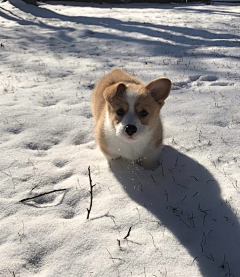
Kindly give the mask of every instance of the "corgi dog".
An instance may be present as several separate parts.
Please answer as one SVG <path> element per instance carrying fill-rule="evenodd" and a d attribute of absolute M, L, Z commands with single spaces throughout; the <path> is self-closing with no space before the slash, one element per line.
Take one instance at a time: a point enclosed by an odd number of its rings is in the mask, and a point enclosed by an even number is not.
<path fill-rule="evenodd" d="M 159 157 L 162 147 L 163 130 L 160 115 L 160 110 L 169 94 L 171 89 L 171 81 L 166 78 L 158 78 L 145 85 L 142 81 L 120 69 L 116 68 L 106 75 L 101 78 L 94 88 L 91 100 L 92 111 L 95 122 L 95 135 L 96 141 L 108 161 L 122 157 L 129 160 L 135 161 L 145 169 L 157 169 Z"/>

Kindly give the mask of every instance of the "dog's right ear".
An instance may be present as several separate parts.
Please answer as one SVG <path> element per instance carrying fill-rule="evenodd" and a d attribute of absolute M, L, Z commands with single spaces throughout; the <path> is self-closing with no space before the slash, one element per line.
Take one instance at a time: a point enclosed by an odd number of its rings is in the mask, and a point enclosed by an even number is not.
<path fill-rule="evenodd" d="M 111 103 L 112 100 L 116 98 L 120 98 L 124 97 L 126 90 L 126 85 L 123 83 L 119 83 L 111 86 L 106 89 L 105 90 L 103 94 L 105 100 Z"/>

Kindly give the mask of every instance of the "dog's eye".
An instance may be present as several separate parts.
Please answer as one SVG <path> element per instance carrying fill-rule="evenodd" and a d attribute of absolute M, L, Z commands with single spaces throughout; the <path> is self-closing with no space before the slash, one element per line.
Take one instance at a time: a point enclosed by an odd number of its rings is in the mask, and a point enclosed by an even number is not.
<path fill-rule="evenodd" d="M 139 111 L 141 112 L 139 113 L 141 117 L 146 117 L 148 114 L 149 113 L 145 110 L 141 110 L 143 111 Z"/>
<path fill-rule="evenodd" d="M 118 109 L 116 113 L 117 113 L 118 116 L 124 116 L 125 112 L 121 107 L 120 109 Z"/>

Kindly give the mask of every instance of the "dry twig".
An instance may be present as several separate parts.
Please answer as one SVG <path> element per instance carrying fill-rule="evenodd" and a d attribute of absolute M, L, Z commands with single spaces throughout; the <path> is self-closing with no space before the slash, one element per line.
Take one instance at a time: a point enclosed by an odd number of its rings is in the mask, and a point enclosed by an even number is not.
<path fill-rule="evenodd" d="M 92 185 L 92 181 L 91 176 L 90 166 L 88 167 L 88 171 L 90 186 L 90 192 L 89 190 L 90 196 L 90 205 L 89 210 L 87 207 L 87 219 L 89 219 L 90 213 L 92 208 L 93 198 L 93 187 L 96 185 Z"/>

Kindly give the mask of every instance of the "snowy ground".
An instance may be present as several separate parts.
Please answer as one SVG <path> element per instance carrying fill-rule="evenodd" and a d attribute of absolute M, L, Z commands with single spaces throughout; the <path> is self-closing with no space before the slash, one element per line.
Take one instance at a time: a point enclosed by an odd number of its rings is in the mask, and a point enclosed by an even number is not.
<path fill-rule="evenodd" d="M 45 4 L 38 7 L 25 5 L 18 0 L 10 0 L 0 6 L 0 188 L 0 276 L 32 277 L 121 276 L 200 277 L 240 277 L 240 230 L 238 209 L 240 205 L 240 91 L 240 7 L 217 5 L 121 5 L 115 6 L 91 4 Z M 133 164 L 120 160 L 113 162 L 110 169 L 96 146 L 92 135 L 93 121 L 90 108 L 90 97 L 95 81 L 114 67 L 120 67 L 146 81 L 165 75 L 173 81 L 173 89 L 162 111 L 165 133 L 164 147 L 159 168 L 155 171 L 146 171 Z M 90 200 L 89 191 L 88 166 L 90 166 L 94 188 L 93 207 L 88 221 L 86 218 Z M 130 236 L 125 238 L 131 226 Z"/>

